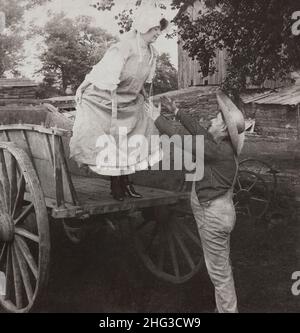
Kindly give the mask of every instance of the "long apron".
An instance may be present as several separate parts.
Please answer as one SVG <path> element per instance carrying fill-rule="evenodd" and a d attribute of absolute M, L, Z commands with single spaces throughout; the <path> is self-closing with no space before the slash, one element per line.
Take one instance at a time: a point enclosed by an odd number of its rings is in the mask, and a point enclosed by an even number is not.
<path fill-rule="evenodd" d="M 145 98 L 140 93 L 149 75 L 155 60 L 152 53 L 141 50 L 137 45 L 125 63 L 120 78 L 120 82 L 114 96 L 111 91 L 99 89 L 96 85 L 91 85 L 84 91 L 81 104 L 77 106 L 77 111 L 73 131 L 73 135 L 70 142 L 70 156 L 79 164 L 86 164 L 95 172 L 99 174 L 109 176 L 128 175 L 147 168 L 158 163 L 162 157 L 160 145 L 157 139 L 159 134 L 152 119 L 148 117 L 144 109 Z"/>

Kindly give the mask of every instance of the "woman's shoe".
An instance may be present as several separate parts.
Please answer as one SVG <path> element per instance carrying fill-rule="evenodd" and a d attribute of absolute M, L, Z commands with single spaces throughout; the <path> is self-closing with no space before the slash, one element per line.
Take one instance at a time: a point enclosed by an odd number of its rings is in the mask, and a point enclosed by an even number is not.
<path fill-rule="evenodd" d="M 120 177 L 111 177 L 111 194 L 114 199 L 121 202 L 124 201 L 125 197 L 125 192 L 124 192 Z"/>
<path fill-rule="evenodd" d="M 136 191 L 134 187 L 132 182 L 130 182 L 128 176 L 121 176 L 121 185 L 122 183 L 123 190 L 129 197 L 139 199 L 144 197 Z"/>

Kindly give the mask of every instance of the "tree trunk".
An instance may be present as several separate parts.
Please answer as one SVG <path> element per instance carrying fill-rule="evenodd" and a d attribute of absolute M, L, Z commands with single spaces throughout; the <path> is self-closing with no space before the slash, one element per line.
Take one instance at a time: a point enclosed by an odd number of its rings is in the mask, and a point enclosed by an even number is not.
<path fill-rule="evenodd" d="M 63 92 L 65 92 L 67 88 L 68 84 L 64 68 L 61 68 L 62 85 L 62 87 Z"/>

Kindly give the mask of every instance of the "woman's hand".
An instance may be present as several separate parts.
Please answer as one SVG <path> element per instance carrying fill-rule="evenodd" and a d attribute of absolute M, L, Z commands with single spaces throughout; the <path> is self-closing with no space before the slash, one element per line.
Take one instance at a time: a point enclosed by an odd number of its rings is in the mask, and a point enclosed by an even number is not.
<path fill-rule="evenodd" d="M 83 102 L 82 101 L 83 90 L 81 86 L 77 89 L 76 93 L 75 98 L 76 103 L 79 105 Z"/>
<path fill-rule="evenodd" d="M 147 99 L 148 101 L 149 95 L 147 92 L 145 87 L 143 87 L 141 93 L 146 101 Z"/>
<path fill-rule="evenodd" d="M 167 96 L 163 96 L 161 99 L 162 105 L 167 108 L 167 110 L 176 115 L 178 111 L 178 109 L 175 102 L 168 97 Z"/>
<path fill-rule="evenodd" d="M 77 104 L 81 104 L 82 102 L 82 98 L 83 94 L 85 91 L 91 84 L 89 81 L 85 80 L 78 88 L 76 92 L 75 99 L 75 100 Z"/>
<path fill-rule="evenodd" d="M 152 102 L 149 102 L 144 104 L 146 114 L 154 121 L 161 115 L 161 104 L 160 102 L 157 108 Z"/>

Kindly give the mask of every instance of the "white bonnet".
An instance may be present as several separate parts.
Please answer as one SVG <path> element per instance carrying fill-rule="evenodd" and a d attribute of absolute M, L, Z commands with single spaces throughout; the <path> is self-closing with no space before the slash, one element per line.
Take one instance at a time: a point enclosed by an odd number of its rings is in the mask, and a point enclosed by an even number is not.
<path fill-rule="evenodd" d="M 157 5 L 155 1 L 146 1 L 142 3 L 142 4 L 136 11 L 133 17 L 133 21 L 132 28 L 136 30 L 141 33 L 145 33 L 147 32 L 152 28 L 160 25 L 161 20 L 164 19 L 169 23 L 165 16 L 164 15 L 163 10 Z"/>

